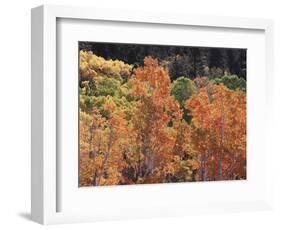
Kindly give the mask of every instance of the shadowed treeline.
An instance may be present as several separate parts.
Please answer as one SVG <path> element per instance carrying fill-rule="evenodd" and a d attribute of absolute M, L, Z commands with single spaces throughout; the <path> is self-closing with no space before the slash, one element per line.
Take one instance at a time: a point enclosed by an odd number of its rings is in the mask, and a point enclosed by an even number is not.
<path fill-rule="evenodd" d="M 96 55 L 104 57 L 106 59 L 116 59 L 121 60 L 129 64 L 133 64 L 136 67 L 143 66 L 143 61 L 146 56 L 150 56 L 159 59 L 163 64 L 168 66 L 170 75 L 172 80 L 176 79 L 179 76 L 185 76 L 193 79 L 199 76 L 205 76 L 209 78 L 218 77 L 225 75 L 236 75 L 245 79 L 246 79 L 246 49 L 220 48 L 192 47 L 174 46 L 152 45 L 130 44 L 105 43 L 79 42 L 79 49 L 86 51 L 93 51 Z"/>

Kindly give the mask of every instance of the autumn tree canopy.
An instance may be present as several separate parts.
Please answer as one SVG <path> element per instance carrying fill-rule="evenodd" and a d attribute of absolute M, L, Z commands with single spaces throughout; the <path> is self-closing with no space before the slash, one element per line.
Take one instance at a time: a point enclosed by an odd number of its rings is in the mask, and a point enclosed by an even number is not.
<path fill-rule="evenodd" d="M 96 55 L 92 51 L 80 50 L 80 75 L 79 79 L 80 95 L 79 107 L 80 111 L 80 139 L 80 165 L 79 186 L 91 186 L 158 183 L 200 181 L 233 180 L 246 179 L 246 80 L 237 76 L 209 77 L 201 76 L 191 79 L 186 76 L 170 77 L 171 70 L 165 61 L 146 56 L 143 60 L 143 65 L 137 67 L 118 60 L 106 59 Z"/>

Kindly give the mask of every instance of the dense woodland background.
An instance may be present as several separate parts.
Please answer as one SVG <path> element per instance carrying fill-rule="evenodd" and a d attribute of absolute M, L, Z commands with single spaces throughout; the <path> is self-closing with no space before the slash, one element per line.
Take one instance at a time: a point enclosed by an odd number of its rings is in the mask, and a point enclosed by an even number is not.
<path fill-rule="evenodd" d="M 178 76 L 185 76 L 193 79 L 198 76 L 205 76 L 210 78 L 222 76 L 226 74 L 233 74 L 246 79 L 246 49 L 220 48 L 192 47 L 173 46 L 153 45 L 127 44 L 98 43 L 86 42 L 79 42 L 79 50 L 91 51 L 97 55 L 105 58 L 106 59 L 120 60 L 126 63 L 134 65 L 134 67 L 143 66 L 143 61 L 146 56 L 150 56 L 159 60 L 164 64 L 168 65 L 171 80 L 175 80 Z"/>
<path fill-rule="evenodd" d="M 80 186 L 91 186 L 133 184 L 199 181 L 232 180 L 246 179 L 246 50 L 240 49 L 164 46 L 79 42 L 80 54 L 79 63 L 80 111 Z"/>

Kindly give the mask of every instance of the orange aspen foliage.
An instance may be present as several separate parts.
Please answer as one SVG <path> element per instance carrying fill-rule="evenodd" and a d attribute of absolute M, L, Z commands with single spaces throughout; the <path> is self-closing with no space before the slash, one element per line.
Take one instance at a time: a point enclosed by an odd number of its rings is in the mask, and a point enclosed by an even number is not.
<path fill-rule="evenodd" d="M 178 126 L 181 120 L 182 112 L 178 103 L 170 94 L 170 78 L 166 69 L 158 65 L 158 61 L 147 56 L 144 61 L 144 67 L 138 68 L 135 73 L 132 83 L 132 95 L 136 98 L 136 102 L 134 114 L 132 122 L 138 145 L 141 150 L 143 160 L 142 171 L 142 178 L 143 182 L 149 182 L 165 178 L 166 174 L 164 168 L 169 167 L 166 163 L 174 161 L 174 155 L 173 151 L 176 140 L 176 134 L 174 127 Z"/>
<path fill-rule="evenodd" d="M 122 155 L 120 149 L 120 145 L 125 138 L 127 133 L 126 126 L 125 114 L 121 112 L 116 110 L 116 106 L 113 102 L 105 105 L 105 107 L 110 113 L 110 118 L 107 120 L 100 115 L 98 111 L 94 111 L 92 114 L 92 120 L 90 126 L 91 127 L 88 133 L 88 138 L 90 145 L 88 148 L 89 157 L 83 157 L 83 152 L 80 157 L 81 163 L 80 172 L 85 181 L 80 181 L 80 184 L 85 185 L 109 185 L 118 184 L 121 179 L 121 171 L 124 164 L 122 160 Z M 79 133 L 83 135 L 79 138 L 83 138 L 84 129 L 82 124 L 82 126 Z"/>
<path fill-rule="evenodd" d="M 189 100 L 187 100 L 185 105 L 189 110 L 192 117 L 192 138 L 193 150 L 197 153 L 200 164 L 198 172 L 198 180 L 222 180 L 229 179 L 246 178 L 246 97 L 244 92 L 240 91 L 233 91 L 222 85 L 212 85 L 212 93 L 210 96 L 206 87 L 201 89 L 197 95 L 193 95 Z"/>

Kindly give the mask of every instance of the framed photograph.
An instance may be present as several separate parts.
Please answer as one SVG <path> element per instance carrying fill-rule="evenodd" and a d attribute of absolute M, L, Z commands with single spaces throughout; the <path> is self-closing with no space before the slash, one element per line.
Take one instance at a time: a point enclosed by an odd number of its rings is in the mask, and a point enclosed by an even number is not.
<path fill-rule="evenodd" d="M 167 14 L 154 12 L 132 12 L 47 5 L 32 9 L 32 201 L 31 208 L 33 220 L 43 224 L 49 224 L 131 218 L 182 215 L 211 212 L 228 212 L 272 209 L 272 183 L 271 166 L 273 152 L 270 148 L 271 118 L 274 100 L 272 92 L 273 78 L 273 24 L 271 20 Z"/>

